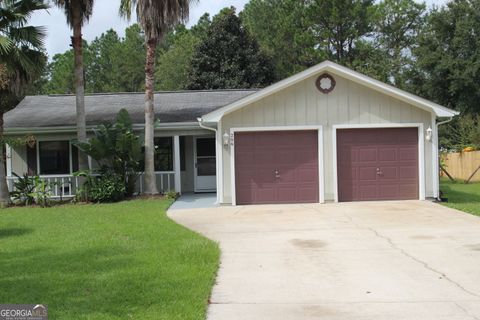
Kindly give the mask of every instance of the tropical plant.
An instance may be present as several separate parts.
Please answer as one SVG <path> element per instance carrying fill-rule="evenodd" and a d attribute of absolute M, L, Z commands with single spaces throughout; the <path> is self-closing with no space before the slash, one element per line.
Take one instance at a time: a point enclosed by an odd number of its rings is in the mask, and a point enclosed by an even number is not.
<path fill-rule="evenodd" d="M 0 130 L 1 150 L 5 146 L 3 142 L 3 119 L 4 113 L 15 107 L 21 98 L 28 85 L 42 73 L 46 62 L 46 58 L 43 52 L 43 40 L 45 36 L 44 29 L 40 27 L 31 26 L 27 25 L 29 18 L 35 11 L 40 10 L 47 9 L 48 5 L 42 0 L 4 0 L 0 2 Z M 10 202 L 10 198 L 5 173 L 5 159 L 2 151 L 0 158 L 0 206 L 6 206 Z"/>
<path fill-rule="evenodd" d="M 128 112 L 124 109 L 121 109 L 117 116 L 116 122 L 112 124 L 103 124 L 94 129 L 94 136 L 85 143 L 77 143 L 78 148 L 87 154 L 99 164 L 101 173 L 112 173 L 118 176 L 125 186 L 125 193 L 129 196 L 133 194 L 139 171 L 141 170 L 141 161 L 143 156 L 142 149 L 142 141 L 138 135 L 134 132 L 132 122 Z"/>
<path fill-rule="evenodd" d="M 121 0 L 120 9 L 120 14 L 130 20 L 132 11 L 135 7 L 138 22 L 145 34 L 146 46 L 147 47 L 145 69 L 145 184 L 144 193 L 149 194 L 158 194 L 155 172 L 154 163 L 154 126 L 155 120 L 154 105 L 155 61 L 157 45 L 161 42 L 169 29 L 179 23 L 187 20 L 189 13 L 190 4 L 195 0 Z"/>
<path fill-rule="evenodd" d="M 12 174 L 17 177 L 17 181 L 14 182 L 14 191 L 10 192 L 10 196 L 11 196 L 15 204 L 25 205 L 29 205 L 34 204 L 35 200 L 32 194 L 35 188 L 35 181 L 33 177 L 31 177 L 27 174 L 20 176 L 15 173 Z"/>
<path fill-rule="evenodd" d="M 35 176 L 34 178 L 33 176 L 35 187 L 33 191 L 30 195 L 30 196 L 34 198 L 36 204 L 42 207 L 47 207 L 51 205 L 51 198 L 53 194 L 52 191 L 52 186 L 49 182 L 44 179 L 39 177 L 40 176 Z"/>
<path fill-rule="evenodd" d="M 82 30 L 84 23 L 88 21 L 93 12 L 93 8 L 94 0 L 53 0 L 54 3 L 60 8 L 64 10 L 68 25 L 72 28 L 73 32 L 72 41 L 72 45 L 74 53 L 74 64 L 75 68 L 74 73 L 74 78 L 76 98 L 76 114 L 77 138 L 79 142 L 87 142 L 86 126 L 85 103 L 84 62 L 83 64 L 83 49 Z M 79 169 L 83 170 L 88 168 L 88 161 L 87 157 L 84 153 L 80 152 L 78 154 L 78 159 Z"/>
<path fill-rule="evenodd" d="M 76 173 L 76 176 L 85 177 L 86 181 L 77 191 L 76 198 L 77 201 L 86 201 L 102 203 L 117 202 L 125 199 L 126 193 L 126 189 L 125 182 L 121 179 L 123 178 L 108 169 L 97 175 L 93 174 L 89 171 L 85 171 Z"/>

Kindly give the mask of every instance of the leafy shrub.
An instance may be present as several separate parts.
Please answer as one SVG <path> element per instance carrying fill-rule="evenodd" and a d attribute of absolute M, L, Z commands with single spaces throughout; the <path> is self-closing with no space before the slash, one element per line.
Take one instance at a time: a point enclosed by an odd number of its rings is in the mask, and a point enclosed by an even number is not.
<path fill-rule="evenodd" d="M 29 177 L 28 174 L 24 174 L 22 177 L 17 175 L 16 173 L 12 174 L 19 179 L 14 183 L 14 191 L 10 192 L 10 195 L 13 199 L 14 204 L 21 205 L 29 205 L 34 204 L 35 200 L 32 194 L 35 188 L 35 181 L 33 177 Z"/>
<path fill-rule="evenodd" d="M 18 180 L 14 183 L 15 191 L 10 192 L 10 196 L 11 195 L 15 204 L 22 205 L 29 205 L 36 204 L 42 207 L 50 206 L 51 202 L 52 192 L 53 185 L 38 176 L 31 177 L 25 174 L 21 177 L 14 173 Z"/>
<path fill-rule="evenodd" d="M 126 187 L 122 177 L 110 171 L 100 173 L 100 175 L 92 175 L 88 172 L 83 172 L 77 175 L 85 178 L 87 180 L 77 192 L 77 200 L 103 203 L 110 202 L 117 202 L 126 198 Z"/>
<path fill-rule="evenodd" d="M 178 198 L 178 193 L 174 191 L 169 191 L 164 193 L 165 198 L 170 199 L 174 199 L 174 200 Z"/>
<path fill-rule="evenodd" d="M 49 182 L 44 179 L 43 179 L 38 176 L 33 177 L 35 185 L 33 192 L 32 191 L 31 195 L 34 199 L 36 204 L 41 206 L 42 207 L 47 207 L 51 205 L 52 190 L 52 186 Z"/>

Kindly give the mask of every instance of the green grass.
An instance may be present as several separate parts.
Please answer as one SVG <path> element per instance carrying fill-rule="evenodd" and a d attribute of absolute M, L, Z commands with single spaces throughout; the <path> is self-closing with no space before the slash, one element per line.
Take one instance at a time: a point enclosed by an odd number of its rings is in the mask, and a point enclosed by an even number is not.
<path fill-rule="evenodd" d="M 98 205 L 70 205 L 44 209 L 40 208 L 14 208 L 0 211 L 0 303 L 31 304 L 48 304 L 50 319 L 204 319 L 209 296 L 219 262 L 219 248 L 216 244 L 176 224 L 167 218 L 165 212 L 171 203 L 171 200 L 135 200 L 116 204 Z"/>
<path fill-rule="evenodd" d="M 447 206 L 476 215 L 480 216 L 480 183 L 463 184 L 463 182 L 452 182 L 448 180 L 441 180 L 441 191 L 443 192 L 443 196 L 448 198 L 448 202 L 443 204 Z"/>

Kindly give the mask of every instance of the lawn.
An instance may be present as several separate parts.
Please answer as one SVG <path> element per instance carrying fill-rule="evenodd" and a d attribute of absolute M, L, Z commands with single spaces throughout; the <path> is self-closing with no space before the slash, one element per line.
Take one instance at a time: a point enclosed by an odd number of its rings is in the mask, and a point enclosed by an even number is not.
<path fill-rule="evenodd" d="M 448 202 L 443 204 L 447 206 L 470 213 L 480 216 L 480 183 L 465 184 L 462 182 L 452 182 L 448 180 L 441 180 L 441 191 L 443 192 L 444 196 L 448 198 Z"/>
<path fill-rule="evenodd" d="M 219 261 L 219 248 L 216 244 L 176 224 L 167 218 L 165 212 L 171 203 L 171 200 L 136 200 L 116 204 L 100 205 L 72 205 L 49 208 L 14 208 L 0 211 L 0 303 L 31 304 L 48 304 L 50 319 L 204 319 L 209 296 Z"/>

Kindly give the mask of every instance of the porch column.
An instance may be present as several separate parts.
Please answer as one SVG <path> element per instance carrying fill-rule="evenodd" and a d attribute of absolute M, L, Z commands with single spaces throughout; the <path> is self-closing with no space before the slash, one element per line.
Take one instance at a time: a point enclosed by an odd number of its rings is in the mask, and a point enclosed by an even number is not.
<path fill-rule="evenodd" d="M 174 184 L 176 192 L 181 193 L 181 174 L 180 153 L 180 138 L 177 134 L 174 137 L 174 164 L 175 180 Z"/>
<path fill-rule="evenodd" d="M 7 177 L 11 177 L 12 175 L 12 149 L 10 145 L 6 144 L 6 171 Z"/>

